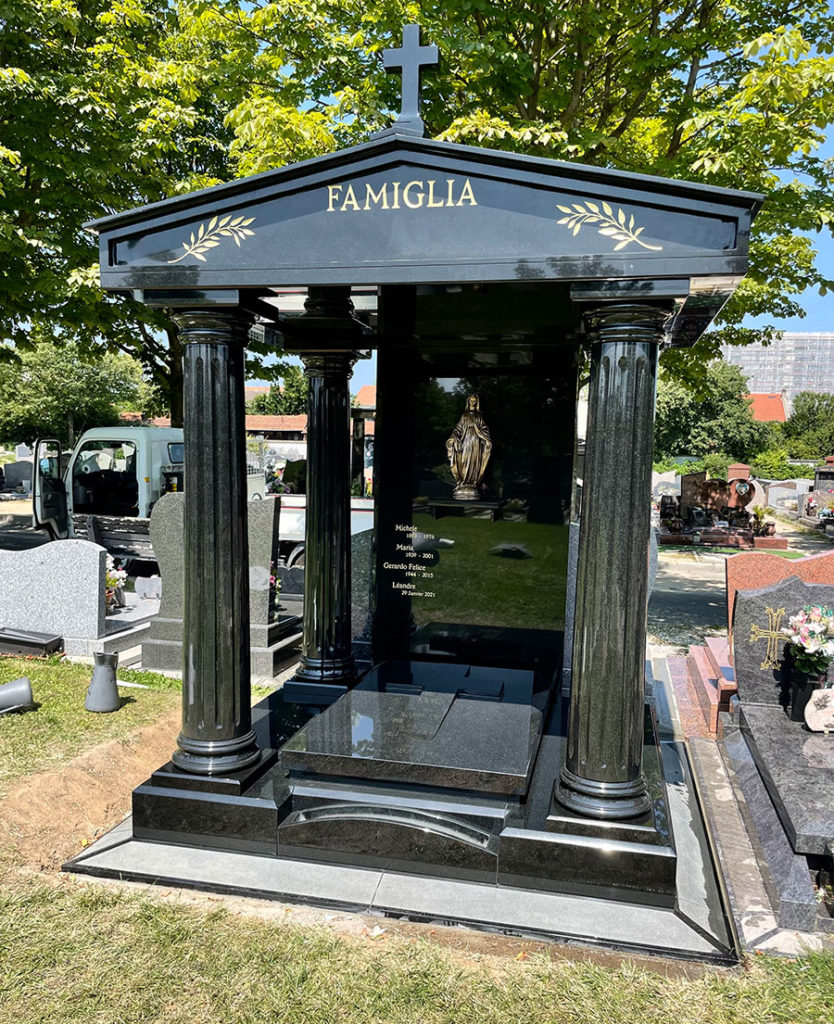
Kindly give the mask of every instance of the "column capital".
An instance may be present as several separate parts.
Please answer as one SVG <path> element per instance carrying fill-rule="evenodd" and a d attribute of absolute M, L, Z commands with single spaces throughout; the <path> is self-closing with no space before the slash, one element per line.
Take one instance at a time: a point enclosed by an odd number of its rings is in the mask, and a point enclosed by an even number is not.
<path fill-rule="evenodd" d="M 344 318 L 353 319 L 355 308 L 351 298 L 351 286 L 309 286 L 307 296 L 304 303 L 305 312 L 302 316 L 306 319 L 313 318 Z"/>
<path fill-rule="evenodd" d="M 603 342 L 650 343 L 660 344 L 664 343 L 666 326 L 672 315 L 672 310 L 662 305 L 651 305 L 644 303 L 633 303 L 613 302 L 596 305 L 582 310 L 582 317 L 586 330 L 587 341 L 592 344 Z"/>
<path fill-rule="evenodd" d="M 351 378 L 355 363 L 360 356 L 360 352 L 353 350 L 340 350 L 331 352 L 301 352 L 297 354 L 304 364 L 304 372 L 307 379 L 318 378 L 324 378 L 326 382 L 330 380 L 337 381 Z"/>
<path fill-rule="evenodd" d="M 207 307 L 178 310 L 172 313 L 172 319 L 178 325 L 181 344 L 227 344 L 238 342 L 246 344 L 248 331 L 254 321 L 254 316 L 241 308 L 221 309 Z"/>
<path fill-rule="evenodd" d="M 285 341 L 285 349 L 303 357 L 305 352 L 316 352 L 322 350 L 330 352 L 358 350 L 363 347 L 362 341 L 371 330 L 356 317 L 349 286 L 310 286 L 304 305 L 305 311 L 301 316 L 287 318 L 281 323 Z"/>

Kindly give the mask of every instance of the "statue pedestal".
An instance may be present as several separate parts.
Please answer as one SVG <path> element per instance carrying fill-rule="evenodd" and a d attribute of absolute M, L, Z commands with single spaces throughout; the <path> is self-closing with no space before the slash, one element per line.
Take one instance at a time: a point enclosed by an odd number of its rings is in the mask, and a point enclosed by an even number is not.
<path fill-rule="evenodd" d="M 489 518 L 496 520 L 499 516 L 501 504 L 497 501 L 451 499 L 447 500 L 431 500 L 424 506 L 435 520 L 448 516 L 466 516 L 478 518 Z"/>

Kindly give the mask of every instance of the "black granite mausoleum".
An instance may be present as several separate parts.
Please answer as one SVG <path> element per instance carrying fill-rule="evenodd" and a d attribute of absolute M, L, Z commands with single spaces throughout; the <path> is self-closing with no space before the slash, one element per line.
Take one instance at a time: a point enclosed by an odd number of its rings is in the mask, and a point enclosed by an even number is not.
<path fill-rule="evenodd" d="M 743 277 L 757 195 L 427 140 L 411 94 L 393 128 L 356 148 L 99 220 L 102 285 L 172 311 L 184 346 L 186 412 L 184 694 L 182 730 L 172 759 L 134 795 L 133 839 L 372 868 L 658 906 L 694 921 L 716 956 L 731 949 L 702 828 L 693 811 L 684 856 L 665 782 L 687 787 L 686 759 L 659 744 L 644 689 L 651 456 L 657 361 L 662 347 L 692 345 Z M 309 385 L 307 521 L 303 656 L 294 681 L 250 713 L 243 383 L 243 351 L 255 317 L 273 324 L 305 364 Z M 349 380 L 355 360 L 372 348 L 379 352 L 371 622 L 361 637 L 351 631 Z M 456 493 L 446 444 L 466 409 L 477 407 L 484 469 L 469 498 Z M 560 696 L 571 521 L 580 521 L 569 702 Z M 590 377 L 590 410 L 579 506 L 575 449 L 576 395 L 580 377 Z M 351 288 L 376 286 L 377 314 L 362 321 L 353 312 Z M 303 316 L 286 316 L 281 296 L 301 286 L 308 293 Z M 708 907 L 699 920 L 692 885 Z"/>

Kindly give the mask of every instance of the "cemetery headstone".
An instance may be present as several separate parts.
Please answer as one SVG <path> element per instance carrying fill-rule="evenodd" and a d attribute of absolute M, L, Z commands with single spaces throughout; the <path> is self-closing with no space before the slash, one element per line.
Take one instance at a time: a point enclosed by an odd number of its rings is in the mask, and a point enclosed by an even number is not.
<path fill-rule="evenodd" d="M 762 704 L 784 707 L 789 705 L 789 681 L 783 677 L 782 664 L 787 637 L 780 630 L 788 624 L 788 618 L 807 605 L 823 604 L 830 607 L 834 601 L 834 587 L 820 584 L 807 584 L 794 575 L 776 584 L 752 590 L 739 591 L 736 596 L 733 624 L 733 645 L 735 672 L 741 704 Z"/>
<path fill-rule="evenodd" d="M 834 505 L 834 492 L 827 490 L 814 490 L 802 497 L 800 511 L 810 515 L 811 514 L 818 517 L 820 510 L 828 507 Z M 813 514 L 809 507 L 812 503 L 813 507 Z"/>
<path fill-rule="evenodd" d="M 371 587 L 371 574 L 373 554 L 373 529 L 352 535 L 351 546 L 352 631 L 354 638 L 366 638 L 369 628 L 369 610 Z"/>
<path fill-rule="evenodd" d="M 106 550 L 85 540 L 62 540 L 24 551 L 0 551 L 0 579 L 4 580 L 0 592 L 0 627 L 52 633 L 64 637 L 66 653 L 80 653 L 73 651 L 73 640 L 83 642 L 105 636 L 105 590 Z"/>
<path fill-rule="evenodd" d="M 275 565 L 278 555 L 280 503 L 275 497 L 248 503 L 249 543 L 250 639 L 252 678 L 269 680 L 273 679 L 276 654 L 286 645 L 287 638 L 298 635 L 298 611 L 291 598 L 286 600 L 283 586 L 278 592 L 270 580 L 276 576 Z M 184 599 L 183 550 L 183 527 L 184 495 L 181 491 L 163 495 L 155 505 L 150 522 L 151 543 L 160 568 L 162 596 L 159 613 L 152 623 L 142 646 L 143 667 L 168 671 L 180 671 L 182 666 L 183 603 Z"/>
<path fill-rule="evenodd" d="M 764 552 L 741 553 L 727 558 L 725 565 L 727 604 L 727 621 L 732 633 L 733 610 L 737 591 L 769 586 L 793 576 L 807 583 L 816 583 L 834 586 L 834 549 L 832 551 L 795 560 L 790 560 Z"/>
<path fill-rule="evenodd" d="M 33 466 L 31 461 L 21 460 L 12 463 L 8 463 L 4 465 L 5 484 L 8 489 L 17 490 L 30 491 L 32 486 L 33 470 Z"/>
<path fill-rule="evenodd" d="M 805 709 L 804 715 L 806 723 L 810 731 L 834 732 L 834 688 L 819 689 L 814 695 L 813 693 Z"/>
<path fill-rule="evenodd" d="M 706 479 L 706 472 L 681 475 L 680 482 L 680 504 L 683 515 L 685 510 L 696 506 L 700 504 L 700 490 Z"/>
<path fill-rule="evenodd" d="M 161 582 L 161 577 L 158 575 L 153 575 L 149 577 L 137 577 L 135 584 L 135 592 L 140 598 L 147 599 L 160 600 L 162 591 Z"/>

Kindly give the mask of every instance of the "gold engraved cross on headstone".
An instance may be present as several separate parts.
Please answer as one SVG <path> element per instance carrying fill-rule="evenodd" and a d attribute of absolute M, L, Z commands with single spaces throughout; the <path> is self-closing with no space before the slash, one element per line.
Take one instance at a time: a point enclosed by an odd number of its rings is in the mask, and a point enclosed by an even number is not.
<path fill-rule="evenodd" d="M 759 667 L 763 670 L 779 668 L 778 655 L 778 642 L 785 638 L 779 630 L 780 624 L 785 614 L 785 607 L 774 609 L 770 607 L 766 607 L 769 623 L 769 629 L 766 630 L 755 624 L 751 625 L 750 643 L 754 643 L 762 639 L 767 639 L 767 646 L 764 659 Z"/>

